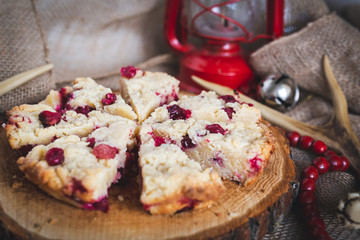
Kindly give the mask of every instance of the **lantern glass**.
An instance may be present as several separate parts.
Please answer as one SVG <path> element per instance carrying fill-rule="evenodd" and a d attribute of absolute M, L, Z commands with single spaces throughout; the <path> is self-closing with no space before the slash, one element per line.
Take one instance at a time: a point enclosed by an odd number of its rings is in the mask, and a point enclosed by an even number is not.
<path fill-rule="evenodd" d="M 249 38 L 255 35 L 264 34 L 266 30 L 265 20 L 266 18 L 266 0 L 242 0 L 238 1 L 220 0 L 193 0 L 185 3 L 185 14 L 187 17 L 186 27 L 190 33 L 201 36 L 218 37 L 233 38 L 238 38 L 240 37 Z"/>

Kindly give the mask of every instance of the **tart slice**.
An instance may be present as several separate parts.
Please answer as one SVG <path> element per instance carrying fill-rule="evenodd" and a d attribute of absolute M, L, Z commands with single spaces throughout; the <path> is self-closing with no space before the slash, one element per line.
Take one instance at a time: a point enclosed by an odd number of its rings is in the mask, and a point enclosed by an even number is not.
<path fill-rule="evenodd" d="M 19 158 L 17 162 L 20 170 L 24 172 L 27 178 L 46 192 L 58 199 L 84 209 L 97 209 L 106 212 L 108 209 L 108 189 L 112 183 L 117 181 L 120 177 L 117 169 L 125 167 L 127 146 L 133 146 L 134 142 L 133 137 L 134 127 L 123 122 L 115 122 L 107 127 L 103 127 L 96 130 L 87 138 L 80 139 L 79 137 L 74 135 L 61 138 L 47 145 L 39 145 L 35 147 L 24 157 Z"/>
<path fill-rule="evenodd" d="M 220 96 L 210 90 L 209 92 L 203 91 L 199 95 L 193 96 L 183 95 L 179 101 L 170 104 L 166 109 L 172 119 L 192 117 L 196 120 L 205 120 L 211 122 L 228 122 L 249 124 L 261 121 L 261 112 L 250 103 L 241 102 L 238 96 L 226 95 Z M 183 114 L 181 109 L 185 109 L 187 114 L 184 116 L 180 115 Z"/>
<path fill-rule="evenodd" d="M 269 160 L 274 149 L 274 139 L 270 131 L 266 131 L 261 125 L 246 125 L 243 127 L 237 126 L 236 124 L 214 123 L 204 121 L 200 121 L 188 129 L 186 136 L 197 146 L 185 150 L 187 155 L 198 162 L 204 167 L 211 167 L 224 179 L 232 180 L 240 183 L 246 186 L 252 184 L 262 173 L 266 165 Z"/>
<path fill-rule="evenodd" d="M 215 94 L 210 92 L 208 93 L 203 92 L 200 96 L 186 97 L 155 110 L 150 117 L 143 123 L 150 126 L 150 131 L 141 133 L 151 136 L 157 144 L 167 143 L 171 143 L 176 145 L 183 150 L 188 157 L 200 163 L 203 168 L 211 167 L 224 179 L 234 180 L 244 185 L 248 185 L 254 182 L 261 174 L 270 158 L 274 148 L 274 139 L 271 133 L 265 129 L 261 123 L 261 117 L 259 110 L 247 104 L 242 104 L 232 97 L 231 102 L 223 100 L 232 96 L 219 97 Z M 226 108 L 231 108 L 231 117 L 223 110 Z M 207 107 L 205 110 L 201 106 Z"/>
<path fill-rule="evenodd" d="M 87 113 L 93 110 L 97 110 L 124 117 L 132 120 L 136 120 L 136 115 L 130 106 L 122 99 L 121 95 L 117 95 L 112 92 L 111 89 L 98 84 L 92 78 L 78 78 L 73 82 L 73 86 L 68 86 L 63 88 L 59 91 L 52 90 L 50 93 L 42 103 L 50 106 L 58 112 L 63 113 L 69 110 L 73 110 L 79 113 Z"/>
<path fill-rule="evenodd" d="M 7 112 L 8 116 L 8 122 L 5 128 L 10 145 L 15 149 L 28 150 L 32 147 L 39 144 L 47 144 L 56 139 L 64 136 L 77 135 L 81 137 L 86 136 L 97 128 L 105 126 L 117 121 L 121 121 L 130 124 L 136 124 L 132 121 L 125 118 L 96 110 L 84 113 L 78 113 L 73 110 L 69 110 L 63 113 L 56 112 L 52 107 L 44 104 L 36 104 L 32 105 L 22 105 Z"/>
<path fill-rule="evenodd" d="M 199 163 L 189 158 L 179 146 L 169 143 L 158 144 L 150 135 L 143 135 L 142 142 L 139 153 L 139 164 L 141 171 L 142 187 L 140 200 L 144 206 L 144 209 L 148 211 L 152 214 L 172 214 L 178 211 L 186 209 L 191 209 L 206 206 L 212 203 L 212 201 L 217 200 L 221 194 L 225 189 L 218 174 L 208 169 L 203 170 Z M 148 126 L 141 131 L 149 131 Z"/>
<path fill-rule="evenodd" d="M 178 100 L 179 85 L 179 81 L 173 77 L 165 73 L 159 72 L 151 72 L 145 71 L 130 66 L 121 69 L 122 77 L 120 81 L 122 94 L 126 102 L 132 106 L 138 117 L 139 122 L 143 121 L 158 107 L 171 102 L 171 101 Z"/>

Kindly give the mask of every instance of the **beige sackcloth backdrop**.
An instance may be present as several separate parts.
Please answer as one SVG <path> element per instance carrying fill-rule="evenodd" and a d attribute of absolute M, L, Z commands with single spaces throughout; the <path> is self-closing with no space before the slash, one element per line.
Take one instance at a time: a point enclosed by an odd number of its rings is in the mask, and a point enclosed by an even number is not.
<path fill-rule="evenodd" d="M 119 67 L 143 62 L 151 57 L 170 52 L 163 38 L 164 0 L 112 0 L 99 1 L 93 0 L 64 0 L 60 1 L 38 0 L 0 0 L 0 81 L 19 73 L 50 62 L 55 65 L 54 70 L 35 79 L 0 97 L 0 113 L 16 105 L 24 103 L 36 103 L 45 97 L 49 90 L 71 81 L 78 76 L 91 76 L 106 86 L 118 89 Z M 271 43 L 254 52 L 250 59 L 252 66 L 260 77 L 276 72 L 286 73 L 293 77 L 308 96 L 287 114 L 302 121 L 314 124 L 323 124 L 331 117 L 332 106 L 327 97 L 329 96 L 321 66 L 321 58 L 324 53 L 328 54 L 336 77 L 348 100 L 352 126 L 357 136 L 360 137 L 360 32 L 335 14 L 331 14 L 322 0 L 308 1 L 314 21 L 305 28 Z M 359 191 L 359 180 L 350 173 L 330 172 L 319 178 L 316 190 L 317 201 L 328 232 L 333 239 L 360 239 L 360 230 L 352 230 L 341 226 L 337 220 L 335 212 L 340 199 L 345 198 L 349 191 Z M 293 208 L 273 233 L 265 235 L 264 239 L 305 239 L 302 223 Z M 311 162 L 313 155 L 292 147 L 292 158 L 295 162 L 299 171 Z M 173 73 L 177 63 L 168 62 L 156 67 Z M 305 1 L 285 0 L 292 5 L 294 13 L 303 7 Z"/>

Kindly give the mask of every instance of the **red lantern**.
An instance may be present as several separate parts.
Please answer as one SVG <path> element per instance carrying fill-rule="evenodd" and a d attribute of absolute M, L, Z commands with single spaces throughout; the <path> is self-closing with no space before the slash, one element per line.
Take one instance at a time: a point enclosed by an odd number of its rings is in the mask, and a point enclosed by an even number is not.
<path fill-rule="evenodd" d="M 240 44 L 253 42 L 258 39 L 273 39 L 283 35 L 284 16 L 284 0 L 196 0 L 167 0 L 165 20 L 165 35 L 166 39 L 172 48 L 181 55 L 179 78 L 181 81 L 181 88 L 188 91 L 199 92 L 201 88 L 191 80 L 191 75 L 195 75 L 209 81 L 227 86 L 233 89 L 248 88 L 254 81 L 254 75 L 246 60 L 246 55 L 240 47 Z M 257 19 L 264 18 L 262 24 L 265 20 L 265 11 L 266 13 L 266 33 L 256 35 L 248 29 L 256 25 L 252 21 L 254 15 L 257 15 Z M 194 39 L 203 39 L 202 43 L 200 47 L 196 47 L 187 41 L 188 35 Z"/>

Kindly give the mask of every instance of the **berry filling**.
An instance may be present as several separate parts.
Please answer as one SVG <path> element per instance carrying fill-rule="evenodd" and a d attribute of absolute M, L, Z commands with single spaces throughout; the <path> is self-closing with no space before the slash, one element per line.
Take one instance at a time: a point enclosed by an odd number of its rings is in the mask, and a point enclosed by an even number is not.
<path fill-rule="evenodd" d="M 80 203 L 82 203 L 76 195 L 78 193 L 85 193 L 89 191 L 83 186 L 82 181 L 77 179 L 73 177 L 72 176 L 71 183 L 65 186 L 64 185 L 63 191 L 67 197 Z"/>
<path fill-rule="evenodd" d="M 115 157 L 118 152 L 118 150 L 114 147 L 112 147 L 106 144 L 99 144 L 93 148 L 93 154 L 99 159 L 111 159 L 115 158 Z"/>
<path fill-rule="evenodd" d="M 181 141 L 181 145 L 183 150 L 186 149 L 188 149 L 196 147 L 198 145 L 187 135 L 185 135 Z"/>
<path fill-rule="evenodd" d="M 117 99 L 116 95 L 112 93 L 107 93 L 109 94 L 106 94 L 104 98 L 102 100 L 102 104 L 105 105 L 110 105 L 114 103 L 115 103 L 115 102 Z"/>
<path fill-rule="evenodd" d="M 119 168 L 119 172 L 121 173 L 121 183 L 126 183 L 127 179 L 129 178 L 138 176 L 139 172 L 138 161 L 138 147 L 134 147 L 131 151 L 127 151 L 126 154 L 125 167 L 120 169 Z"/>
<path fill-rule="evenodd" d="M 156 95 L 161 97 L 161 100 L 159 106 L 161 106 L 171 101 L 175 101 L 179 100 L 179 98 L 177 94 L 174 86 L 173 86 L 171 94 L 165 95 L 160 94 L 162 93 L 156 92 L 155 93 Z"/>
<path fill-rule="evenodd" d="M 181 204 L 187 204 L 187 206 L 186 206 L 180 210 L 177 211 L 177 213 L 178 213 L 194 209 L 194 207 L 200 203 L 200 201 L 195 199 L 192 199 L 184 197 L 182 198 L 178 201 Z"/>
<path fill-rule="evenodd" d="M 15 122 L 13 118 L 15 117 L 10 117 L 8 120 L 7 125 L 17 125 L 15 126 L 20 127 L 18 126 L 16 120 Z"/>
<path fill-rule="evenodd" d="M 64 97 L 66 97 L 70 92 L 71 91 L 67 88 L 61 88 L 59 94 L 60 92 L 61 99 L 62 97 L 62 102 L 64 102 Z"/>
<path fill-rule="evenodd" d="M 218 99 L 221 99 L 225 101 L 225 103 L 230 103 L 228 102 L 233 103 L 238 102 L 235 98 L 234 96 L 230 95 L 223 95 L 218 97 L 220 98 Z"/>
<path fill-rule="evenodd" d="M 94 148 L 96 140 L 95 142 L 95 138 L 87 138 L 86 142 L 88 142 L 88 147 Z"/>
<path fill-rule="evenodd" d="M 165 143 L 166 143 L 165 138 L 157 136 L 153 136 L 153 138 L 155 142 L 155 146 L 157 147 Z"/>
<path fill-rule="evenodd" d="M 250 107 L 253 107 L 254 105 L 250 103 L 244 102 L 239 103 L 242 104 L 240 105 L 246 104 Z"/>
<path fill-rule="evenodd" d="M 224 167 L 223 158 L 220 157 L 220 156 L 216 156 L 210 159 L 213 161 L 221 167 Z"/>
<path fill-rule="evenodd" d="M 83 185 L 81 181 L 76 179 L 77 178 L 72 178 L 72 196 L 73 196 L 78 192 L 83 193 L 87 192 L 87 190 Z"/>
<path fill-rule="evenodd" d="M 171 94 L 163 95 L 161 93 L 157 92 L 154 93 L 161 98 L 161 100 L 159 104 L 159 106 L 161 106 L 171 101 L 175 101 L 179 100 L 179 99 L 174 86 L 173 86 Z"/>
<path fill-rule="evenodd" d="M 122 67 L 120 71 L 122 76 L 127 78 L 131 78 L 135 76 L 137 71 L 137 70 L 134 66 L 130 66 L 130 65 L 126 67 Z"/>
<path fill-rule="evenodd" d="M 229 107 L 226 107 L 222 109 L 227 113 L 227 114 L 230 120 L 231 118 L 232 120 L 232 116 L 235 111 L 234 112 L 233 108 Z"/>
<path fill-rule="evenodd" d="M 60 113 L 61 112 L 62 104 L 62 100 L 63 98 L 61 93 L 59 91 L 58 93 L 60 97 L 59 98 L 59 104 L 55 106 L 55 111 Z"/>
<path fill-rule="evenodd" d="M 53 142 L 59 138 L 55 135 L 55 137 L 54 135 L 51 139 L 51 142 Z"/>
<path fill-rule="evenodd" d="M 42 111 L 38 116 L 40 121 L 45 127 L 52 126 L 60 122 L 61 120 L 61 114 L 57 112 L 46 111 Z"/>
<path fill-rule="evenodd" d="M 95 109 L 88 107 L 90 106 L 85 105 L 87 106 L 80 106 L 75 109 L 75 113 L 76 111 L 77 113 L 85 115 L 87 117 L 88 117 L 88 113 L 93 110 Z"/>
<path fill-rule="evenodd" d="M 64 150 L 60 148 L 53 148 L 49 149 L 45 156 L 45 158 L 49 166 L 55 166 L 63 163 L 64 161 Z"/>
<path fill-rule="evenodd" d="M 235 175 L 239 180 L 240 181 L 244 180 L 243 179 L 243 177 L 237 172 L 236 171 Z"/>
<path fill-rule="evenodd" d="M 116 175 L 113 181 L 111 182 L 114 183 L 118 183 L 118 182 L 121 178 L 122 176 L 120 171 L 119 170 L 116 174 Z"/>
<path fill-rule="evenodd" d="M 226 134 L 228 130 L 224 130 L 219 124 L 213 124 L 209 125 L 206 125 L 206 130 L 207 130 L 211 133 L 219 133 L 223 135 L 225 135 Z"/>
<path fill-rule="evenodd" d="M 197 136 L 199 137 L 203 137 L 207 135 L 209 133 L 205 130 L 199 130 L 201 131 L 197 132 Z"/>
<path fill-rule="evenodd" d="M 160 93 L 156 93 L 157 95 L 161 97 L 161 99 L 159 105 L 160 106 L 164 105 L 165 104 L 169 101 L 169 95 L 161 95 Z"/>
<path fill-rule="evenodd" d="M 82 204 L 82 208 L 88 210 L 100 210 L 105 213 L 107 213 L 109 209 L 108 197 L 102 197 L 102 198 L 92 203 L 84 203 Z"/>
<path fill-rule="evenodd" d="M 143 204 L 143 208 L 145 211 L 149 211 L 151 207 L 159 205 L 160 204 Z"/>
<path fill-rule="evenodd" d="M 156 135 L 152 132 L 147 133 L 150 134 L 152 137 L 155 143 L 156 148 L 157 147 L 162 145 L 163 144 L 168 143 L 172 144 L 176 144 L 176 141 L 173 140 L 169 138 L 165 138 L 160 136 L 154 136 Z"/>
<path fill-rule="evenodd" d="M 175 104 L 174 105 L 168 106 L 167 109 L 169 113 L 170 117 L 172 120 L 176 120 L 183 119 L 183 120 L 188 119 L 191 115 L 191 110 L 184 109 Z"/>
<path fill-rule="evenodd" d="M 8 120 L 8 124 L 11 125 L 13 124 L 16 125 L 17 128 L 21 127 L 19 126 L 19 122 L 32 123 L 31 119 L 28 117 L 24 117 L 19 115 L 15 115 L 11 117 Z M 21 118 L 21 120 L 16 119 L 18 118 Z"/>
<path fill-rule="evenodd" d="M 178 101 L 179 99 L 179 98 L 174 86 L 173 85 L 171 96 L 172 97 L 174 101 Z"/>
<path fill-rule="evenodd" d="M 62 115 L 62 119 L 64 122 L 68 122 L 67 121 L 66 115 Z M 64 112 L 65 112 L 65 111 L 64 110 Z"/>
<path fill-rule="evenodd" d="M 70 100 L 74 98 L 72 92 L 68 92 L 69 90 L 65 88 L 61 88 L 60 93 L 62 101 L 60 111 L 58 111 L 62 114 L 66 112 L 68 110 L 72 110 L 73 108 L 69 103 Z"/>
<path fill-rule="evenodd" d="M 250 167 L 254 170 L 254 173 L 257 173 L 260 169 L 260 167 L 259 162 L 263 162 L 261 161 L 263 160 L 257 157 L 255 157 L 249 160 L 250 163 Z"/>
<path fill-rule="evenodd" d="M 18 150 L 19 150 L 22 156 L 26 156 L 36 145 L 28 144 L 26 145 L 21 146 Z"/>

